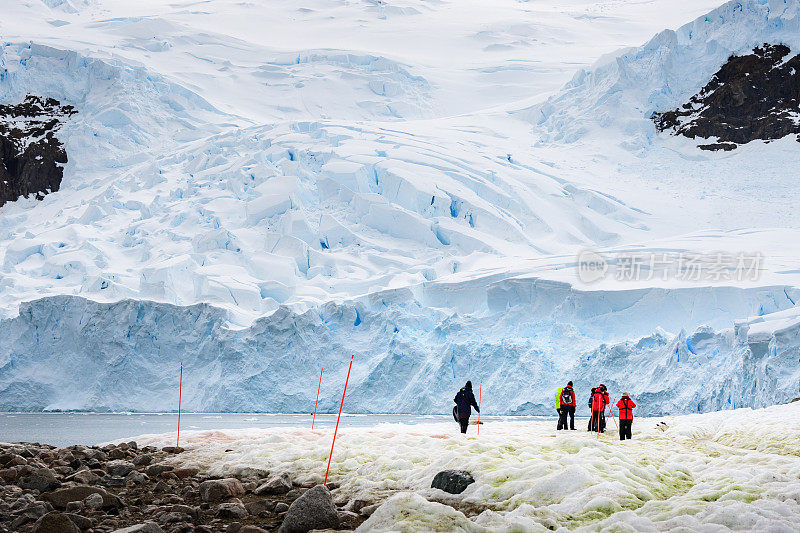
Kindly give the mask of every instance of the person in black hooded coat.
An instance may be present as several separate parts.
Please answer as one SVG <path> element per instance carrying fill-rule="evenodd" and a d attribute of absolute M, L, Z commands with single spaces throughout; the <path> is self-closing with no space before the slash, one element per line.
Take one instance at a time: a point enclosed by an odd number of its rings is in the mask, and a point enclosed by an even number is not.
<path fill-rule="evenodd" d="M 454 409 L 454 413 L 460 425 L 461 433 L 466 433 L 471 413 L 471 408 L 474 407 L 478 413 L 480 411 L 472 390 L 472 386 L 471 381 L 467 381 L 465 386 L 457 393 L 454 399 L 456 406 Z"/>

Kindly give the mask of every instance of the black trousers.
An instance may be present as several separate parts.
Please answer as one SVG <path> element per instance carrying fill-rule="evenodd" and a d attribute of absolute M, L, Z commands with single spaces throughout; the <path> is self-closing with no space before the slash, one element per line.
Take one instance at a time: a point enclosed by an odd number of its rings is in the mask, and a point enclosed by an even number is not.
<path fill-rule="evenodd" d="M 557 430 L 559 430 L 563 429 L 562 424 L 563 420 L 562 415 L 562 410 L 561 408 L 557 408 L 557 410 L 556 410 L 559 416 L 557 426 Z"/>
<path fill-rule="evenodd" d="M 592 413 L 589 424 L 589 430 L 596 432 L 604 432 L 606 424 L 604 412 L 602 411 L 597 411 L 593 410 Z"/>
<path fill-rule="evenodd" d="M 621 419 L 619 421 L 619 428 L 620 440 L 631 439 L 632 437 L 632 419 L 625 420 Z"/>
<path fill-rule="evenodd" d="M 459 421 L 461 433 L 466 434 L 469 423 L 469 416 L 463 417 L 465 416 L 460 416 Z"/>
<path fill-rule="evenodd" d="M 559 412 L 559 420 L 557 430 L 566 430 L 568 429 L 575 430 L 574 423 L 575 406 L 562 406 Z M 568 416 L 569 418 L 569 426 L 568 428 L 567 421 Z"/>

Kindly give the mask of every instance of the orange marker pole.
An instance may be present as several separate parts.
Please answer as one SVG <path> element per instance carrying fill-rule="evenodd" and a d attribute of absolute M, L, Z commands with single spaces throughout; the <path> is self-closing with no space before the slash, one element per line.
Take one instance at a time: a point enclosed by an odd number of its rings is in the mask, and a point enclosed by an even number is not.
<path fill-rule="evenodd" d="M 480 430 L 480 418 L 481 410 L 480 412 L 481 407 L 482 389 L 482 380 L 479 385 L 479 401 L 478 422 L 478 426 L 477 433 L 479 436 Z"/>
<path fill-rule="evenodd" d="M 336 424 L 330 453 L 325 475 L 324 484 L 326 484 L 332 458 L 333 448 L 334 450 L 335 440 L 337 435 L 339 422 L 342 410 L 348 382 L 349 382 L 349 377 L 352 366 L 354 355 L 354 353 L 351 358 L 345 385 Z"/>
<path fill-rule="evenodd" d="M 320 376 L 317 394 L 316 396 L 314 414 L 312 420 L 312 431 L 314 427 L 314 423 L 317 410 L 318 399 L 321 386 L 321 384 L 323 369 L 321 368 Z"/>
<path fill-rule="evenodd" d="M 179 395 L 178 416 L 178 423 L 177 434 L 176 447 L 179 446 L 180 424 L 181 407 L 182 385 L 182 361 L 180 364 L 179 391 Z"/>

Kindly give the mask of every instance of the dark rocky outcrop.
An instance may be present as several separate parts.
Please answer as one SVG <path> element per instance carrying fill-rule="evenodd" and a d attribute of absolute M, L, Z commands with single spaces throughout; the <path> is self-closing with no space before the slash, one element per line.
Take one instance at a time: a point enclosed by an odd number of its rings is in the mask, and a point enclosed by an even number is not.
<path fill-rule="evenodd" d="M 431 485 L 432 488 L 436 488 L 452 494 L 461 494 L 470 484 L 474 483 L 474 479 L 470 473 L 462 470 L 447 470 L 438 473 L 434 478 Z"/>
<path fill-rule="evenodd" d="M 285 523 L 291 532 L 318 527 L 344 527 L 355 530 L 369 514 L 344 510 L 352 504 L 345 498 L 332 498 L 339 488 L 334 483 L 315 488 L 312 482 L 296 484 L 288 476 L 249 470 L 230 478 L 220 479 L 193 466 L 177 464 L 174 451 L 147 446 L 140 448 L 133 442 L 101 447 L 73 446 L 62 448 L 30 443 L 0 444 L 0 533 L 66 532 L 123 533 L 260 533 L 279 530 Z M 281 489 L 278 493 L 256 494 L 256 489 L 279 478 Z M 137 466 L 124 477 L 117 475 L 129 470 L 131 465 Z M 136 459 L 147 455 L 147 460 Z"/>
<path fill-rule="evenodd" d="M 22 103 L 14 105 L 0 105 L 0 177 L 0 207 L 7 202 L 16 200 L 21 196 L 35 195 L 39 199 L 49 192 L 58 191 L 63 177 L 63 166 L 67 161 L 67 154 L 56 135 L 64 120 L 76 112 L 72 106 L 64 105 L 52 98 L 44 98 L 28 95 Z"/>
<path fill-rule="evenodd" d="M 765 44 L 754 49 L 752 54 L 730 57 L 700 92 L 678 109 L 654 114 L 652 118 L 658 130 L 693 138 L 716 138 L 717 142 L 698 145 L 703 150 L 731 150 L 742 144 L 755 140 L 772 140 L 795 134 L 800 134 L 800 54 L 790 57 L 791 50 L 785 45 Z"/>
<path fill-rule="evenodd" d="M 317 485 L 307 491 L 293 502 L 287 511 L 286 516 L 279 530 L 280 533 L 305 533 L 312 530 L 321 529 L 338 529 L 340 522 L 339 516 L 328 488 L 323 485 Z"/>

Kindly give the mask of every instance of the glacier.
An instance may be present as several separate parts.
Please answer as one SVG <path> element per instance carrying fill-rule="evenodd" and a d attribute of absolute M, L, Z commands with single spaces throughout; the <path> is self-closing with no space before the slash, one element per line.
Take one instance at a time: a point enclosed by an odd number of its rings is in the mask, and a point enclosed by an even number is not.
<path fill-rule="evenodd" d="M 372 413 L 447 412 L 453 392 L 468 378 L 484 384 L 488 413 L 552 414 L 552 391 L 571 378 L 582 394 L 599 382 L 635 395 L 648 415 L 782 404 L 799 395 L 800 212 L 796 208 L 797 141 L 750 142 L 729 154 L 701 153 L 692 141 L 658 134 L 648 116 L 686 101 L 730 55 L 770 41 L 798 49 L 800 2 L 794 0 L 613 2 L 456 4 L 406 1 L 342 3 L 311 2 L 287 21 L 282 7 L 215 0 L 204 9 L 109 0 L 31 4 L 14 0 L 8 10 L 16 24 L 0 23 L 0 102 L 17 103 L 29 93 L 53 97 L 78 109 L 61 131 L 69 159 L 60 191 L 39 201 L 23 198 L 0 207 L 0 410 L 174 410 L 177 367 L 185 363 L 184 408 L 195 411 L 309 412 L 320 366 L 325 368 L 320 407 L 328 412 L 337 406 L 350 353 L 357 354 L 346 410 Z M 620 253 L 760 252 L 767 258 L 757 280 L 692 282 L 658 279 L 583 283 L 575 273 L 578 253 L 589 248 L 610 257 Z"/>

